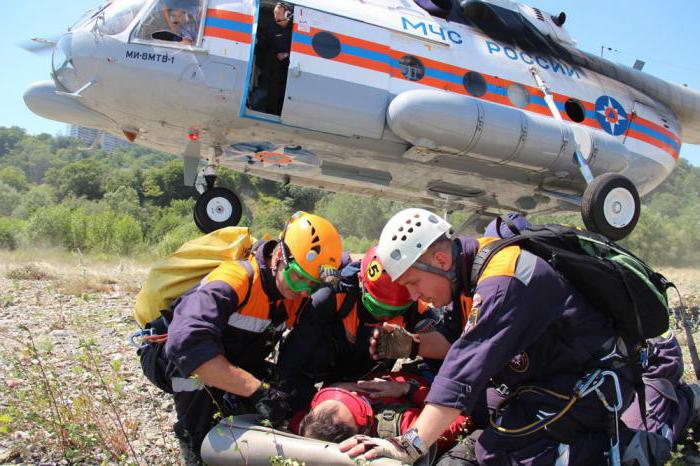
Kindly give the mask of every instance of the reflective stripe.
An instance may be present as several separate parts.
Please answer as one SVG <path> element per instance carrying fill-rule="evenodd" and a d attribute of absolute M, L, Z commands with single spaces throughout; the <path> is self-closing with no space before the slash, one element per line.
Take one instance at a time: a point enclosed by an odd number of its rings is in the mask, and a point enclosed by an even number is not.
<path fill-rule="evenodd" d="M 256 333 L 262 333 L 267 329 L 271 322 L 269 319 L 262 319 L 257 317 L 247 316 L 235 311 L 230 317 L 228 321 L 228 325 L 240 329 Z M 283 331 L 286 327 L 286 323 L 284 322 L 277 326 L 276 330 Z"/>
<path fill-rule="evenodd" d="M 570 448 L 568 444 L 562 444 L 559 444 L 558 451 L 558 457 L 555 466 L 568 466 L 569 464 Z"/>
<path fill-rule="evenodd" d="M 673 442 L 673 434 L 671 429 L 669 425 L 668 424 L 664 424 L 661 429 L 661 435 L 665 438 L 670 442 Z"/>
<path fill-rule="evenodd" d="M 527 252 L 529 251 L 522 250 L 518 259 L 514 275 L 514 277 L 521 281 L 524 285 L 528 285 L 534 273 L 535 265 L 536 267 L 537 258 L 534 254 Z"/>
<path fill-rule="evenodd" d="M 201 390 L 205 387 L 198 379 L 192 378 L 172 377 L 171 380 L 173 392 L 192 392 Z"/>

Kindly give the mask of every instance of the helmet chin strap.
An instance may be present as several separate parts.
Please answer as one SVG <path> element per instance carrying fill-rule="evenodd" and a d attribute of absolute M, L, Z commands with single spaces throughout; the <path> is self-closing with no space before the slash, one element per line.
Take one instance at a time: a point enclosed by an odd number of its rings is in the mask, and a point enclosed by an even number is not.
<path fill-rule="evenodd" d="M 421 262 L 417 261 L 412 264 L 411 268 L 412 267 L 425 272 L 435 274 L 446 278 L 452 282 L 456 281 L 456 269 L 454 263 L 447 272 L 443 269 Z"/>
<path fill-rule="evenodd" d="M 451 241 L 451 255 L 452 259 L 450 269 L 446 271 L 440 268 L 418 261 L 415 262 L 410 266 L 425 272 L 435 274 L 447 278 L 454 285 L 456 284 L 457 276 L 456 260 L 459 252 L 458 247 L 455 241 Z"/>

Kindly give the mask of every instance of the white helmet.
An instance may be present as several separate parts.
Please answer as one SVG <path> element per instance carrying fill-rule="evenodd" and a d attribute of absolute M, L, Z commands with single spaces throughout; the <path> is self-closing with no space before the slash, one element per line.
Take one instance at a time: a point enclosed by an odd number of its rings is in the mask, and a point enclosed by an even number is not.
<path fill-rule="evenodd" d="M 418 208 L 408 208 L 394 215 L 387 223 L 382 231 L 377 249 L 377 253 L 384 268 L 392 279 L 396 280 L 417 261 L 420 256 L 439 238 L 444 235 L 451 237 L 453 233 L 452 225 L 439 216 L 427 210 Z"/>

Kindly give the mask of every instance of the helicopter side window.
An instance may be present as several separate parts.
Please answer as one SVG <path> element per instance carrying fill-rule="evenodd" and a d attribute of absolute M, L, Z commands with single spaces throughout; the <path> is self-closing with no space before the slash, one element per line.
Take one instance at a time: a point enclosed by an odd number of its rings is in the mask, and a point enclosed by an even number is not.
<path fill-rule="evenodd" d="M 97 29 L 102 33 L 106 35 L 116 35 L 126 30 L 144 5 L 145 0 L 120 0 L 114 2 L 105 8 L 99 15 L 97 19 Z"/>
<path fill-rule="evenodd" d="M 190 46 L 197 46 L 203 9 L 204 0 L 161 0 L 154 3 L 149 12 L 144 16 L 135 33 L 135 38 L 143 41 L 167 43 Z"/>

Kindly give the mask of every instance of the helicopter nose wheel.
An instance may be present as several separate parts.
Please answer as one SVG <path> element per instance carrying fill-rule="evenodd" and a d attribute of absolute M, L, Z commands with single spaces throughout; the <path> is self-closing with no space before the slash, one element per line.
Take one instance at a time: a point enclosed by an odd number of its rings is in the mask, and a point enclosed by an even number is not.
<path fill-rule="evenodd" d="M 611 173 L 607 173 L 595 178 L 587 187 L 582 197 L 581 212 L 584 223 L 589 230 L 602 234 L 615 241 L 623 239 L 631 233 L 638 222 L 641 207 L 639 195 L 635 186 L 629 179 L 622 175 Z"/>
<path fill-rule="evenodd" d="M 197 200 L 194 209 L 194 220 L 196 225 L 202 232 L 207 233 L 226 227 L 237 225 L 241 219 L 242 215 L 242 204 L 238 196 L 232 191 L 228 189 L 220 187 L 212 187 L 204 192 Z"/>

